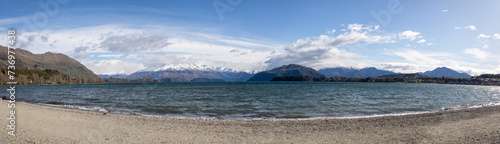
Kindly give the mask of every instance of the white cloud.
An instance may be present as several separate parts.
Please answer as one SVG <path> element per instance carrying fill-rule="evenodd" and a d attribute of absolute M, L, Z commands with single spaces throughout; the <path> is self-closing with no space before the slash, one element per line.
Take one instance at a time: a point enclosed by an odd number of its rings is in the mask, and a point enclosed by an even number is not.
<path fill-rule="evenodd" d="M 238 49 L 232 49 L 232 50 L 228 52 L 232 53 L 240 53 L 240 50 Z"/>
<path fill-rule="evenodd" d="M 423 66 L 432 64 L 436 65 L 437 64 L 442 64 L 442 62 L 443 61 L 433 57 L 439 56 L 443 56 L 442 55 L 436 54 L 427 54 L 423 53 L 413 50 L 403 50 L 401 51 L 394 52 L 394 54 L 403 58 L 406 60 L 415 64 L 421 65 Z"/>
<path fill-rule="evenodd" d="M 195 32 L 189 34 L 188 38 L 192 39 L 197 37 L 196 41 L 211 42 L 215 42 L 222 43 L 226 45 L 230 45 L 239 47 L 252 48 L 258 47 L 267 48 L 273 48 L 276 46 L 272 45 L 266 44 L 263 42 L 250 39 L 247 38 L 235 39 L 231 37 L 224 36 L 216 34 L 208 33 L 200 33 Z"/>
<path fill-rule="evenodd" d="M 399 34 L 400 39 L 407 39 L 411 41 L 415 40 L 420 33 L 421 32 L 416 32 L 409 30 L 407 31 L 405 31 Z"/>
<path fill-rule="evenodd" d="M 91 57 L 87 52 L 87 50 L 90 48 L 87 46 L 83 46 L 75 48 L 75 52 L 74 56 L 71 56 L 75 59 L 82 61 L 87 59 Z"/>
<path fill-rule="evenodd" d="M 121 74 L 125 73 L 126 74 L 130 74 L 138 70 L 138 69 L 142 69 L 146 68 L 141 64 L 137 63 L 132 63 L 128 61 L 118 60 L 102 60 L 98 61 L 88 61 L 83 64 L 90 69 L 95 73 L 100 74 L 116 74 L 120 73 Z"/>
<path fill-rule="evenodd" d="M 480 34 L 481 35 L 477 36 L 477 40 L 478 39 L 486 38 L 485 39 L 492 37 L 490 35 Z"/>
<path fill-rule="evenodd" d="M 427 41 L 424 39 L 422 39 L 417 42 L 418 43 L 425 43 Z"/>
<path fill-rule="evenodd" d="M 367 27 L 357 24 L 350 24 L 348 29 L 352 30 L 336 36 L 322 35 L 318 37 L 300 39 L 289 45 L 284 47 L 285 52 L 275 55 L 265 62 L 268 64 L 268 68 L 271 68 L 287 64 L 300 64 L 316 68 L 334 63 L 338 65 L 340 61 L 345 63 L 355 58 L 361 57 L 361 55 L 347 51 L 348 50 L 338 49 L 342 46 L 359 42 L 364 42 L 368 44 L 375 43 L 387 43 L 392 42 L 392 38 L 388 36 L 373 35 L 369 34 L 377 28 L 367 26 Z"/>
<path fill-rule="evenodd" d="M 350 24 L 348 25 L 348 29 L 352 31 L 360 31 L 364 30 L 373 31 L 377 30 L 379 28 L 378 24 L 377 26 L 363 26 L 363 24 L 359 24 L 355 23 L 354 24 Z"/>
<path fill-rule="evenodd" d="M 500 34 L 495 33 L 493 36 L 495 39 L 500 39 Z"/>
<path fill-rule="evenodd" d="M 465 61 L 460 61 L 456 60 L 457 56 L 452 53 L 441 53 L 437 52 L 427 53 L 411 49 L 403 49 L 392 53 L 393 54 L 400 57 L 404 59 L 404 61 L 398 62 L 387 62 L 377 63 L 373 65 L 376 67 L 382 69 L 389 70 L 397 72 L 406 73 L 424 72 L 426 71 L 436 69 L 434 68 L 445 66 L 452 69 L 456 70 L 460 72 L 466 72 L 473 75 L 477 75 L 485 73 L 491 73 L 493 72 L 500 73 L 500 68 L 496 70 L 493 70 L 491 65 L 473 63 Z"/>
<path fill-rule="evenodd" d="M 442 10 L 442 12 L 449 12 L 449 10 L 445 9 L 446 10 Z"/>
<path fill-rule="evenodd" d="M 112 52 L 130 53 L 141 52 L 157 51 L 167 47 L 170 44 L 168 36 L 156 34 L 148 33 L 132 33 L 130 34 L 111 34 L 105 35 L 100 39 L 104 39 L 99 43 L 99 47 L 100 47 L 109 51 Z"/>
<path fill-rule="evenodd" d="M 334 29 L 333 30 L 326 32 L 329 34 L 333 34 L 337 31 Z"/>
<path fill-rule="evenodd" d="M 151 67 L 166 64 L 206 64 L 206 65 L 227 67 L 236 70 L 248 71 L 263 70 L 265 69 L 264 61 L 270 57 L 273 48 L 283 46 L 270 44 L 265 40 L 257 40 L 246 38 L 234 38 L 226 36 L 213 32 L 203 32 L 180 28 L 172 28 L 164 26 L 151 26 L 143 28 L 130 28 L 125 26 L 115 25 L 104 25 L 106 26 L 86 27 L 73 29 L 53 30 L 48 30 L 36 33 L 26 32 L 19 36 L 18 46 L 36 53 L 44 53 L 48 51 L 62 53 L 70 56 L 76 59 L 98 74 L 105 73 L 109 74 L 118 73 L 130 73 L 147 67 Z M 123 69 L 118 66 L 113 65 L 119 65 L 130 62 L 131 66 L 124 65 Z M 178 58 L 182 60 L 160 59 L 163 57 Z M 103 67 L 107 64 L 111 65 L 110 67 Z"/>
<path fill-rule="evenodd" d="M 0 19 L 0 26 L 5 25 L 10 25 L 20 23 L 22 23 L 24 18 L 26 17 L 17 17 L 15 18 L 10 18 L 4 19 Z"/>
<path fill-rule="evenodd" d="M 472 55 L 477 58 L 482 59 L 486 59 L 488 57 L 488 53 L 477 48 L 471 48 L 467 49 L 463 52 L 470 55 Z"/>
<path fill-rule="evenodd" d="M 453 28 L 458 30 L 461 29 L 468 29 L 474 31 L 478 30 L 477 29 L 477 27 L 473 25 L 468 25 L 470 26 L 460 27 L 455 27 Z"/>
<path fill-rule="evenodd" d="M 423 67 L 416 64 L 409 63 L 393 62 L 388 62 L 384 63 L 379 63 L 373 66 L 379 69 L 387 70 L 396 72 L 405 73 L 413 73 L 423 71 L 431 68 L 433 67 Z"/>
<path fill-rule="evenodd" d="M 469 29 L 473 31 L 477 30 L 476 26 L 472 25 L 470 25 L 463 28 L 468 29 Z"/>

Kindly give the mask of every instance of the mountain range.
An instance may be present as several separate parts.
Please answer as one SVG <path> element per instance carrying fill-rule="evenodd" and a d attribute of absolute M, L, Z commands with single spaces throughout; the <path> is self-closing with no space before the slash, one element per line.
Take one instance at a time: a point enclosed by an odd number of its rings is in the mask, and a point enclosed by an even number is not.
<path fill-rule="evenodd" d="M 68 56 L 63 54 L 47 52 L 43 54 L 34 54 L 26 50 L 17 48 L 13 50 L 16 54 L 16 70 L 21 74 L 19 78 L 27 83 L 29 81 L 34 84 L 42 84 L 48 81 L 57 82 L 78 83 L 89 83 L 101 81 L 100 77 L 105 78 L 115 78 L 142 79 L 146 77 L 156 80 L 161 80 L 165 82 L 209 82 L 232 81 L 268 81 L 277 76 L 308 76 L 312 78 L 327 77 L 343 77 L 352 78 L 375 77 L 397 73 L 385 70 L 381 70 L 371 67 L 360 69 L 342 67 L 322 69 L 318 71 L 312 68 L 294 64 L 285 65 L 254 74 L 256 72 L 237 71 L 229 68 L 208 66 L 207 65 L 171 64 L 141 70 L 129 75 L 122 74 L 110 75 L 96 75 L 82 64 Z M 446 77 L 467 78 L 471 77 L 469 74 L 461 73 L 445 67 L 440 67 L 430 71 L 423 72 L 418 74 L 436 77 Z M 7 81 L 4 76 L 7 65 L 7 48 L 0 45 L 0 69 L 2 69 L 2 75 L 0 84 Z"/>
<path fill-rule="evenodd" d="M 186 65 L 188 64 L 175 65 L 169 64 L 171 65 L 163 65 L 158 67 L 147 69 L 141 70 L 130 75 L 125 78 L 132 79 L 137 79 L 147 77 L 160 80 L 163 79 L 167 81 L 175 79 L 174 81 L 178 82 L 182 82 L 184 81 L 188 82 L 192 80 L 197 78 L 216 79 L 221 79 L 225 81 L 245 81 L 249 79 L 254 74 L 246 72 L 233 70 L 228 68 L 218 67 L 212 67 L 204 65 Z"/>
<path fill-rule="evenodd" d="M 99 74 L 98 76 L 101 78 L 105 79 L 108 78 L 122 79 L 127 78 L 128 75 L 124 74 Z"/>
<path fill-rule="evenodd" d="M 130 75 L 116 74 L 118 75 L 99 75 L 104 78 L 118 78 L 139 79 L 147 77 L 157 80 L 161 80 L 165 82 L 199 82 L 203 81 L 208 82 L 214 81 L 218 82 L 223 81 L 268 81 L 277 76 L 308 76 L 312 78 L 327 77 L 365 78 L 368 77 L 377 77 L 394 74 L 401 74 L 390 71 L 376 69 L 378 68 L 370 67 L 359 69 L 342 67 L 330 68 L 326 68 L 316 71 L 315 69 L 295 64 L 285 65 L 266 71 L 260 72 L 256 74 L 240 71 L 233 70 L 228 68 L 204 66 L 205 65 L 188 65 L 184 64 L 182 65 L 165 65 L 158 67 L 149 69 L 141 70 Z M 471 76 L 465 73 L 461 73 L 445 67 L 441 67 L 434 70 L 423 72 L 417 74 L 438 77 L 444 76 L 447 77 L 466 78 L 470 78 Z"/>
<path fill-rule="evenodd" d="M 268 71 L 260 72 L 255 75 L 248 80 L 249 81 L 269 81 L 275 77 L 280 76 L 308 76 L 311 78 L 316 78 L 327 77 L 314 69 L 307 67 L 299 65 L 294 64 L 290 64 L 288 65 L 284 65 L 280 67 L 278 67 Z"/>
<path fill-rule="evenodd" d="M 427 71 L 423 73 L 418 73 L 418 74 L 430 76 L 435 77 L 447 77 L 464 78 L 471 78 L 471 75 L 470 75 L 466 73 L 458 73 L 458 72 L 453 70 L 446 67 L 440 67 L 431 71 Z"/>

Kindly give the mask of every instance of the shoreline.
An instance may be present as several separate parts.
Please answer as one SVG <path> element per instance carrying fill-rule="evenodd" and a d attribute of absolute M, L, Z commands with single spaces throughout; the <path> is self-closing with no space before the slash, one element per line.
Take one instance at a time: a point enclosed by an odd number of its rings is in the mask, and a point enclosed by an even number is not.
<path fill-rule="evenodd" d="M 235 143 L 239 142 L 256 143 L 390 143 L 398 142 L 403 143 L 500 143 L 500 126 L 498 122 L 500 118 L 500 106 L 493 106 L 419 114 L 350 119 L 300 120 L 266 121 L 241 121 L 186 119 L 176 119 L 114 114 L 105 114 L 98 112 L 85 111 L 45 106 L 16 101 L 16 137 L 9 136 L 6 128 L 1 136 L 0 143 Z M 0 114 L 7 119 L 8 115 L 7 101 L 1 101 Z M 7 124 L 5 118 L 2 123 Z"/>
<path fill-rule="evenodd" d="M 18 101 L 18 102 L 30 104 L 35 105 L 74 110 L 102 113 L 122 115 L 140 116 L 147 117 L 154 117 L 172 119 L 189 119 L 198 120 L 196 119 L 205 120 L 217 120 L 240 121 L 285 121 L 292 120 L 290 121 L 301 120 L 318 120 L 341 119 L 350 119 L 371 118 L 391 116 L 396 116 L 415 115 L 422 114 L 443 112 L 450 111 L 454 111 L 468 109 L 472 109 L 491 106 L 500 106 L 500 101 L 496 101 L 485 104 L 472 105 L 464 106 L 460 106 L 444 107 L 436 110 L 407 112 L 397 113 L 380 114 L 366 115 L 342 116 L 311 116 L 293 115 L 289 115 L 283 117 L 265 117 L 231 118 L 222 118 L 215 116 L 198 116 L 176 115 L 172 115 L 168 114 L 164 115 L 146 114 L 142 114 L 141 112 L 132 111 L 114 110 L 106 109 L 99 107 L 88 107 L 84 106 L 64 105 L 55 104 L 37 103 L 31 103 L 22 101 Z"/>

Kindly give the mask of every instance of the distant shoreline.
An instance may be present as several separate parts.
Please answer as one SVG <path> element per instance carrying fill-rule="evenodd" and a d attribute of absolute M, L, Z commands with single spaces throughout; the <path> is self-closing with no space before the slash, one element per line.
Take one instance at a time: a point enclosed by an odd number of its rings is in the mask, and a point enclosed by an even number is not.
<path fill-rule="evenodd" d="M 500 86 L 500 83 L 496 84 L 470 84 L 450 83 L 439 83 L 419 82 L 403 82 L 405 81 L 399 82 L 376 82 L 378 81 L 373 82 L 369 81 L 365 81 L 364 79 L 370 79 L 368 78 L 351 78 L 354 79 L 362 79 L 364 80 L 352 81 L 315 81 L 311 80 L 307 81 L 278 81 L 280 80 L 272 81 L 253 81 L 247 83 L 265 82 L 337 82 L 356 83 L 360 82 L 371 83 L 413 83 L 432 84 L 436 84 L 455 85 L 468 85 L 489 86 Z M 108 82 L 100 83 L 80 83 L 60 84 L 38 84 L 18 85 L 15 86 L 35 86 L 40 85 L 38 86 L 55 85 L 70 85 L 91 84 L 132 84 L 143 83 L 147 84 L 162 83 L 235 83 L 235 82 L 162 82 L 158 81 L 154 82 L 133 82 L 127 81 L 125 82 L 112 82 L 106 83 Z M 242 82 L 236 81 L 237 84 L 238 83 L 246 83 L 248 82 Z M 1 86 L 10 86 L 8 85 L 0 85 Z"/>
<path fill-rule="evenodd" d="M 443 84 L 447 84 L 470 85 L 479 85 L 496 86 L 500 86 L 500 78 L 484 78 L 480 77 L 464 78 L 442 77 L 433 77 L 416 74 L 397 74 L 397 77 L 389 77 L 385 76 L 377 77 L 355 78 L 339 77 L 334 77 L 328 78 L 324 77 L 318 78 L 312 78 L 308 76 L 279 76 L 272 79 L 269 81 L 298 81 L 319 82 L 362 82 L 385 83 L 420 83 Z"/>
<path fill-rule="evenodd" d="M 497 121 L 500 117 L 500 106 L 490 106 L 478 108 L 399 116 L 389 116 L 353 119 L 304 120 L 298 121 L 242 121 L 175 119 L 135 116 L 111 114 L 57 108 L 21 102 L 17 104 L 18 132 L 15 138 L 3 133 L 0 142 L 5 143 L 118 143 L 122 142 L 133 143 L 177 143 L 181 142 L 202 143 L 231 143 L 244 142 L 267 143 L 390 143 L 490 143 L 500 142 L 500 126 Z M 7 107 L 0 107 L 0 115 L 7 115 Z M 1 101 L 0 105 L 6 105 L 6 101 Z"/>

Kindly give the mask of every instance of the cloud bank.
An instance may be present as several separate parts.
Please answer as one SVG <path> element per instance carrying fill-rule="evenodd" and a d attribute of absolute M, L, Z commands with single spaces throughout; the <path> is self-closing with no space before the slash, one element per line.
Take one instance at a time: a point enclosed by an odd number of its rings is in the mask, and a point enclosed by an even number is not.
<path fill-rule="evenodd" d="M 321 35 L 317 37 L 313 37 L 304 39 L 300 39 L 293 43 L 284 47 L 284 52 L 275 55 L 265 62 L 268 66 L 268 68 L 271 68 L 287 64 L 299 64 L 317 68 L 320 67 L 330 67 L 341 64 L 337 61 L 344 61 L 362 57 L 361 55 L 348 51 L 350 50 L 339 48 L 345 45 L 361 42 L 369 44 L 376 43 L 387 43 L 392 42 L 392 38 L 389 36 L 370 34 L 380 28 L 377 26 L 364 26 L 360 24 L 350 24 L 347 31 L 336 36 L 328 35 Z"/>

